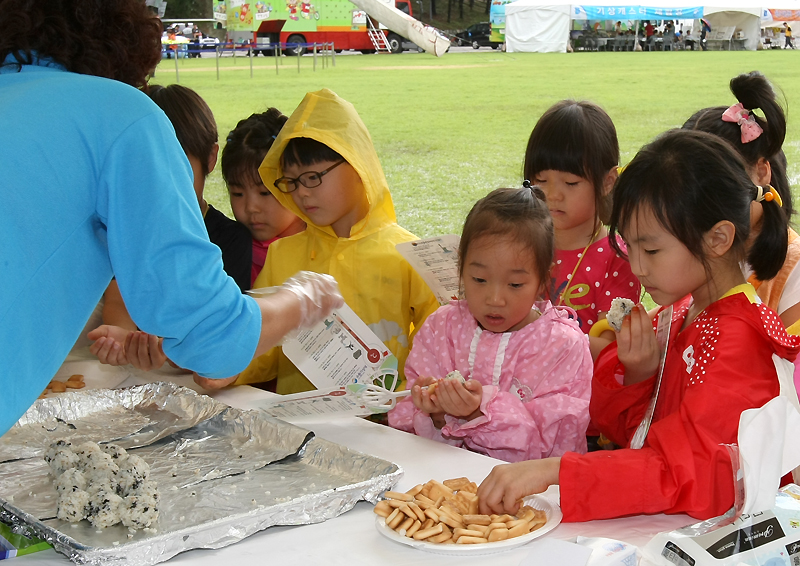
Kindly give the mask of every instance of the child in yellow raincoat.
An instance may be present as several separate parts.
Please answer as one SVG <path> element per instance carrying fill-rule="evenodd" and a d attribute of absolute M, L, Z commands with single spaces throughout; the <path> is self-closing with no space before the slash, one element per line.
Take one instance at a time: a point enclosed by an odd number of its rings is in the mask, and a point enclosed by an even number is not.
<path fill-rule="evenodd" d="M 439 305 L 429 287 L 395 249 L 396 244 L 418 238 L 398 225 L 388 185 L 368 131 L 352 105 L 328 89 L 307 94 L 283 127 L 259 170 L 263 182 L 281 204 L 306 222 L 308 228 L 304 232 L 278 240 L 270 246 L 264 267 L 253 288 L 277 286 L 299 270 L 330 274 L 336 279 L 346 302 L 397 357 L 401 373 L 414 333 Z M 238 379 L 237 384 L 264 382 L 278 377 L 277 393 L 286 394 L 314 389 L 312 385 L 281 352 L 278 347 L 253 361 Z"/>

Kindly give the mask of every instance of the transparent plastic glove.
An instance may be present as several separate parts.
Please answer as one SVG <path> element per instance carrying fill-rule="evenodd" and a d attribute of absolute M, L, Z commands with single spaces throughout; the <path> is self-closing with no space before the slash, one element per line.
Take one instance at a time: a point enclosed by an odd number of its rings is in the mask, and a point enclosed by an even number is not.
<path fill-rule="evenodd" d="M 300 303 L 300 323 L 297 329 L 311 328 L 331 313 L 331 311 L 342 306 L 344 302 L 335 279 L 329 275 L 305 271 L 301 271 L 283 283 L 279 288 L 291 292 L 296 295 Z"/>

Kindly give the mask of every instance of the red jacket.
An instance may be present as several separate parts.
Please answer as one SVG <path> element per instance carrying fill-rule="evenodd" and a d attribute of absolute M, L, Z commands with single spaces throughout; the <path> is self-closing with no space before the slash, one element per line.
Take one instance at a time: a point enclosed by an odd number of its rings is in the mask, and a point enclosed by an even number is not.
<path fill-rule="evenodd" d="M 643 448 L 638 450 L 628 448 L 580 455 L 570 453 L 562 457 L 560 472 L 561 505 L 566 522 L 610 518 L 634 514 L 685 513 L 700 519 L 718 516 L 732 507 L 734 500 L 732 465 L 725 444 L 736 444 L 740 414 L 747 409 L 760 407 L 780 393 L 780 387 L 771 354 L 793 361 L 800 349 L 800 337 L 787 335 L 777 315 L 764 305 L 752 304 L 744 293 L 737 293 L 710 304 L 684 331 L 680 332 L 690 301 L 689 296 L 675 304 L 669 344 L 660 393 L 651 427 Z M 616 376 L 625 374 L 614 343 L 602 352 L 596 363 L 590 406 L 591 418 L 605 435 L 619 445 L 627 447 L 649 404 L 655 385 L 655 376 L 631 386 L 620 385 Z"/>

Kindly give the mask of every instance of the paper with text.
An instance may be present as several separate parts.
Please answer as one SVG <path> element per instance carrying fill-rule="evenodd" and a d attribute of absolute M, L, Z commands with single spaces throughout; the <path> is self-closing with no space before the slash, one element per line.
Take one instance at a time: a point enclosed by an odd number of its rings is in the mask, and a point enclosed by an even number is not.
<path fill-rule="evenodd" d="M 443 305 L 459 298 L 458 253 L 460 237 L 456 235 L 444 235 L 442 236 L 397 244 L 396 249 L 419 274 L 432 290 L 439 303 Z"/>

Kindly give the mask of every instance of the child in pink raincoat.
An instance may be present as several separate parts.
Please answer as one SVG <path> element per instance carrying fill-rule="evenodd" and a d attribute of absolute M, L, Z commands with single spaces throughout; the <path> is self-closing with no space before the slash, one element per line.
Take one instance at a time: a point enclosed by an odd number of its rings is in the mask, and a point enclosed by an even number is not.
<path fill-rule="evenodd" d="M 466 220 L 459 249 L 459 271 L 465 299 L 441 307 L 427 319 L 417 335 L 404 369 L 412 394 L 389 413 L 389 422 L 393 427 L 511 462 L 560 455 L 572 451 L 585 454 L 592 367 L 588 342 L 568 308 L 551 306 L 547 289 L 554 252 L 552 220 L 538 188 L 527 185 L 521 189 L 498 189 L 476 203 Z M 440 379 L 457 369 L 467 381 Z"/>

